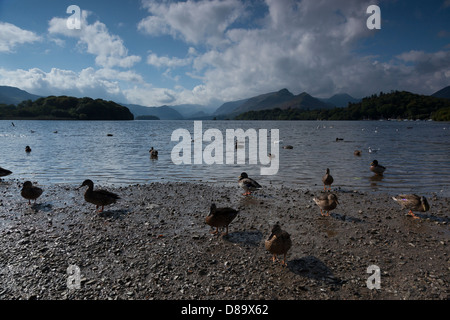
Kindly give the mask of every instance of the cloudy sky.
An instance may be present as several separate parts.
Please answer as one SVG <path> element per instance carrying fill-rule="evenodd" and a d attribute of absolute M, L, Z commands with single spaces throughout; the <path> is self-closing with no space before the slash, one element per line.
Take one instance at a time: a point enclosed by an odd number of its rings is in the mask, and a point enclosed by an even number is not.
<path fill-rule="evenodd" d="M 286 88 L 295 94 L 307 92 L 314 96 L 325 98 L 337 93 L 347 93 L 358 98 L 382 91 L 405 90 L 428 95 L 450 84 L 450 0 L 379 0 L 191 0 L 183 1 L 151 0 L 39 0 L 0 0 L 0 85 L 14 86 L 38 95 L 67 95 L 109 99 L 119 102 L 153 106 L 189 103 L 219 106 L 222 102 L 241 99 Z M 371 5 L 378 5 L 381 13 L 381 29 L 368 29 L 366 22 L 371 16 L 366 9 Z M 77 12 L 66 13 L 70 4 L 80 7 L 79 30 L 74 23 Z"/>

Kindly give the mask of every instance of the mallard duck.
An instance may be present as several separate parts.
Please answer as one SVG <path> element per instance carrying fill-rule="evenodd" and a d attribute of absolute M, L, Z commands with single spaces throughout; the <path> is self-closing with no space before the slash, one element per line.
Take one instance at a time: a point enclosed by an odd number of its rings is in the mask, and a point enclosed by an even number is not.
<path fill-rule="evenodd" d="M 355 156 L 361 156 L 362 151 L 360 150 L 355 150 L 354 153 Z"/>
<path fill-rule="evenodd" d="M 293 146 L 291 145 L 287 145 L 282 147 L 284 148 L 282 149 L 293 149 Z"/>
<path fill-rule="evenodd" d="M 31 150 L 30 146 L 26 146 L 25 149 L 25 150 L 27 153 L 31 152 Z"/>
<path fill-rule="evenodd" d="M 27 199 L 29 204 L 31 204 L 31 200 L 34 200 L 34 203 L 36 203 L 36 199 L 43 193 L 43 190 L 41 188 L 34 186 L 33 186 L 31 181 L 25 181 L 21 190 L 21 196 L 26 199 Z"/>
<path fill-rule="evenodd" d="M 9 170 L 5 169 L 1 167 L 0 168 L 0 177 L 3 177 L 11 174 L 13 173 Z"/>
<path fill-rule="evenodd" d="M 228 226 L 234 219 L 238 215 L 238 210 L 229 207 L 217 208 L 215 204 L 213 203 L 210 208 L 210 213 L 205 219 L 205 223 L 217 229 L 211 233 L 216 234 L 219 232 L 218 229 L 220 227 L 225 227 L 227 231 L 221 235 L 228 235 Z"/>
<path fill-rule="evenodd" d="M 261 186 L 261 185 L 254 180 L 248 177 L 247 173 L 244 172 L 243 171 L 239 177 L 238 183 L 241 188 L 243 188 L 246 192 L 242 194 L 245 195 L 250 195 L 252 191 L 254 191 L 262 187 Z"/>
<path fill-rule="evenodd" d="M 152 159 L 156 159 L 158 156 L 158 152 L 159 151 L 155 150 L 152 146 L 150 150 L 149 149 L 150 156 Z"/>
<path fill-rule="evenodd" d="M 402 209 L 409 209 L 408 215 L 410 215 L 415 219 L 420 219 L 413 212 L 412 210 L 421 212 L 425 212 L 429 210 L 430 206 L 427 200 L 424 196 L 419 196 L 415 194 L 406 194 L 402 195 L 399 195 L 395 197 L 391 198 L 394 200 L 402 206 Z"/>
<path fill-rule="evenodd" d="M 331 211 L 335 209 L 339 203 L 338 199 L 336 195 L 331 193 L 329 194 L 321 194 L 320 196 L 316 197 L 313 198 L 313 201 L 319 206 L 321 213 L 322 216 L 326 215 L 327 216 L 329 215 L 329 211 Z M 326 214 L 323 213 L 324 210 Z"/>
<path fill-rule="evenodd" d="M 334 180 L 332 176 L 330 174 L 330 170 L 328 167 L 326 170 L 326 174 L 322 177 L 322 181 L 324 185 L 324 190 L 326 190 L 326 186 L 328 186 L 329 190 L 331 190 L 331 184 L 332 184 Z"/>
<path fill-rule="evenodd" d="M 265 242 L 265 248 L 273 255 L 272 260 L 274 263 L 277 259 L 277 255 L 283 254 L 284 256 L 282 263 L 282 265 L 287 266 L 286 259 L 286 255 L 288 251 L 292 246 L 292 242 L 289 233 L 281 229 L 280 225 L 278 223 L 273 226 L 270 236 Z"/>
<path fill-rule="evenodd" d="M 96 205 L 97 211 L 100 205 L 102 209 L 97 212 L 103 212 L 104 206 L 112 204 L 116 202 L 120 198 L 117 194 L 110 192 L 106 190 L 94 190 L 94 184 L 91 180 L 87 179 L 81 184 L 80 188 L 84 186 L 89 186 L 84 195 L 84 199 L 88 202 Z"/>
<path fill-rule="evenodd" d="M 384 166 L 379 165 L 377 160 L 373 160 L 373 162 L 369 165 L 371 165 L 370 170 L 376 174 L 379 175 L 383 175 L 383 174 L 386 169 Z"/>

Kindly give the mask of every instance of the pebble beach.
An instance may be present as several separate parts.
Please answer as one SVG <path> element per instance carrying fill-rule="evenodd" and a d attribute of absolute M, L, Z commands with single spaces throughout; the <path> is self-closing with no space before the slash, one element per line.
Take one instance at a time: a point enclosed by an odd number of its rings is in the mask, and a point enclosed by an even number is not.
<path fill-rule="evenodd" d="M 448 210 L 450 199 L 436 195 L 428 199 L 432 208 L 427 213 L 416 213 L 421 219 L 413 219 L 392 199 L 393 195 L 332 188 L 341 203 L 329 216 L 322 216 L 312 198 L 323 192 L 320 186 L 314 189 L 300 189 L 270 185 L 249 196 L 243 196 L 240 187 L 207 183 L 155 183 L 104 188 L 117 194 L 122 198 L 101 213 L 83 199 L 84 190 L 72 185 L 41 186 L 45 191 L 35 204 L 30 205 L 20 195 L 21 182 L 11 179 L 2 179 L 0 186 L 0 299 L 77 300 L 364 300 L 448 300 L 450 291 L 449 239 L 450 235 Z M 291 235 L 292 246 L 287 256 L 287 267 L 272 261 L 272 255 L 264 249 L 264 242 L 276 221 Z M 210 234 L 211 228 L 203 222 L 213 201 L 218 207 L 232 207 L 240 211 L 229 227 L 229 234 L 225 236 Z M 68 266 L 75 266 L 79 271 L 79 287 L 68 286 Z M 369 288 L 370 265 L 379 268 L 380 288 Z"/>

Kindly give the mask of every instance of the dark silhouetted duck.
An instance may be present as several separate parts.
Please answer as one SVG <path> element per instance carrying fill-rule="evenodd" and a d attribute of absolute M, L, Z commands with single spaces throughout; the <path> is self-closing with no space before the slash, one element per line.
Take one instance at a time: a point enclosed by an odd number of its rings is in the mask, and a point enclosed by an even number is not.
<path fill-rule="evenodd" d="M 31 150 L 30 146 L 26 146 L 25 149 L 25 150 L 27 153 L 31 152 Z"/>
<path fill-rule="evenodd" d="M 211 233 L 217 234 L 219 227 L 225 227 L 227 231 L 221 235 L 228 235 L 228 227 L 230 223 L 234 220 L 239 211 L 229 207 L 217 208 L 215 204 L 213 203 L 210 208 L 210 213 L 205 219 L 205 223 L 217 229 Z"/>
<path fill-rule="evenodd" d="M 149 151 L 150 155 L 150 158 L 154 159 L 158 158 L 158 151 L 156 150 L 152 147 L 151 148 Z"/>
<path fill-rule="evenodd" d="M 106 190 L 94 190 L 94 184 L 91 180 L 87 179 L 81 184 L 80 188 L 84 186 L 89 186 L 84 195 L 84 199 L 88 202 L 96 205 L 97 212 L 103 212 L 104 206 L 112 204 L 116 202 L 120 198 L 117 194 L 110 192 Z M 99 206 L 101 206 L 101 210 L 98 210 Z"/>
<path fill-rule="evenodd" d="M 261 185 L 254 180 L 248 177 L 247 173 L 243 171 L 239 177 L 239 178 L 238 182 L 239 186 L 245 190 L 245 193 L 242 195 L 250 195 L 252 191 L 254 191 L 261 188 Z"/>
<path fill-rule="evenodd" d="M 386 169 L 384 166 L 379 165 L 378 161 L 377 160 L 373 160 L 373 162 L 371 164 L 370 170 L 376 174 L 379 175 L 383 175 L 383 174 Z"/>
<path fill-rule="evenodd" d="M 415 220 L 420 218 L 414 214 L 413 211 L 424 212 L 428 211 L 430 208 L 430 206 L 427 200 L 424 196 L 419 196 L 415 194 L 405 194 L 403 195 L 399 195 L 395 197 L 393 197 L 393 201 L 394 200 L 400 204 L 401 204 L 403 210 L 404 209 L 409 209 L 408 215 L 412 216 Z"/>
<path fill-rule="evenodd" d="M 2 177 L 12 174 L 12 171 L 5 169 L 1 167 L 0 168 L 0 177 Z"/>
<path fill-rule="evenodd" d="M 326 174 L 322 177 L 322 181 L 324 185 L 324 190 L 326 190 L 326 186 L 328 186 L 328 189 L 331 190 L 331 184 L 332 184 L 334 180 L 330 173 L 330 169 L 328 167 L 326 170 Z"/>
<path fill-rule="evenodd" d="M 287 266 L 286 260 L 286 256 L 288 251 L 292 246 L 292 242 L 289 233 L 281 229 L 280 225 L 278 223 L 273 226 L 270 236 L 265 242 L 265 248 L 273 255 L 272 259 L 274 263 L 277 259 L 277 255 L 283 255 L 284 257 L 281 265 Z"/>
<path fill-rule="evenodd" d="M 354 153 L 355 156 L 361 156 L 362 152 L 361 150 L 355 150 Z"/>
<path fill-rule="evenodd" d="M 31 200 L 34 200 L 34 203 L 36 203 L 36 200 L 43 192 L 44 191 L 40 188 L 32 185 L 32 182 L 28 181 L 25 181 L 21 190 L 21 196 L 26 199 L 27 199 L 29 204 L 31 204 Z"/>
<path fill-rule="evenodd" d="M 331 193 L 329 194 L 321 194 L 320 196 L 316 197 L 313 198 L 314 202 L 319 206 L 321 213 L 322 216 L 327 216 L 329 215 L 329 211 L 331 211 L 335 209 L 339 203 L 336 195 Z"/>

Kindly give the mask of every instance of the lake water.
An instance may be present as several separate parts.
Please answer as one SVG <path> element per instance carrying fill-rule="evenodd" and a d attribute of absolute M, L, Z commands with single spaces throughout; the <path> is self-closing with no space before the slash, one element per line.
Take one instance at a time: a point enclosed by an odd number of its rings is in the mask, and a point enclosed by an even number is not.
<path fill-rule="evenodd" d="M 411 192 L 427 195 L 436 194 L 450 197 L 450 122 L 376 121 L 202 121 L 203 132 L 210 128 L 219 129 L 225 142 L 226 129 L 269 129 L 279 129 L 280 144 L 269 144 L 273 148 L 279 148 L 279 169 L 276 175 L 260 175 L 261 163 L 250 165 L 247 159 L 246 164 L 188 164 L 174 165 L 171 155 L 172 150 L 179 142 L 170 140 L 175 129 L 187 129 L 194 136 L 194 121 L 11 121 L 1 120 L 0 125 L 0 166 L 14 172 L 4 179 L 32 180 L 41 185 L 58 184 L 80 185 L 84 179 L 92 179 L 94 183 L 102 186 L 171 181 L 203 181 L 237 185 L 237 179 L 241 172 L 245 171 L 262 185 L 287 186 L 302 189 L 321 190 L 323 186 L 320 179 L 328 167 L 334 179 L 333 189 L 339 187 L 343 190 L 379 191 L 393 194 Z M 387 169 L 383 178 L 375 178 L 369 167 L 374 158 Z M 152 146 L 160 152 L 157 160 L 150 159 L 148 151 Z M 357 149 L 362 150 L 362 154 L 359 158 L 352 153 Z M 24 151 L 27 144 L 33 149 L 29 154 Z M 380 150 L 372 154 L 367 151 L 369 147 Z M 294 149 L 281 149 L 286 144 L 292 145 Z M 203 142 L 203 149 L 211 142 Z"/>

